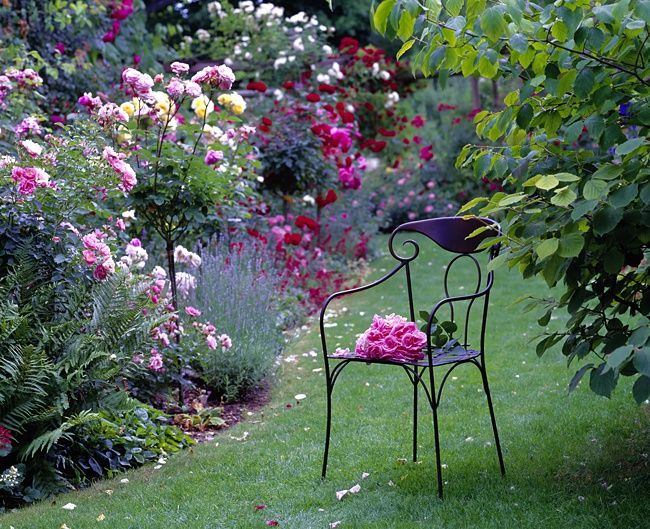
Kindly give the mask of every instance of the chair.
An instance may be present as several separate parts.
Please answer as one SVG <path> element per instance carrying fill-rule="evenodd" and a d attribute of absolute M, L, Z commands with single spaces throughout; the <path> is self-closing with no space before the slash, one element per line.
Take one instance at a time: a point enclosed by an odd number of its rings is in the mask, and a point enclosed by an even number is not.
<path fill-rule="evenodd" d="M 333 388 L 344 368 L 353 363 L 396 365 L 405 370 L 413 387 L 413 461 L 417 461 L 417 431 L 418 389 L 422 385 L 433 413 L 438 492 L 441 499 L 443 495 L 438 420 L 438 411 L 443 387 L 454 369 L 463 364 L 472 364 L 479 369 L 490 415 L 501 472 L 505 476 L 505 470 L 485 365 L 484 348 L 490 291 L 493 284 L 493 272 L 487 270 L 485 265 L 498 254 L 499 244 L 489 246 L 486 258 L 479 260 L 479 253 L 483 251 L 481 244 L 484 240 L 501 234 L 499 225 L 490 219 L 471 217 L 448 217 L 409 222 L 401 225 L 392 232 L 388 243 L 389 251 L 398 264 L 381 278 L 367 285 L 333 294 L 324 303 L 319 317 L 327 387 L 327 424 L 322 476 L 326 476 L 330 442 Z M 406 361 L 387 358 L 370 358 L 352 353 L 348 356 L 340 356 L 330 349 L 327 342 L 333 339 L 326 334 L 326 313 L 331 302 L 344 296 L 373 289 L 403 271 L 410 321 L 416 322 L 416 305 L 414 298 L 421 294 L 414 271 L 416 260 L 420 254 L 420 244 L 429 239 L 450 254 L 450 259 L 441 275 L 441 299 L 436 303 L 424 302 L 431 311 L 422 330 L 426 332 L 428 344 L 424 349 L 424 359 Z M 394 246 L 404 232 L 409 238 L 402 243 L 401 251 L 410 255 L 401 256 Z M 463 268 L 463 283 L 459 286 L 452 278 L 459 267 Z M 429 257 L 419 260 L 419 266 L 425 265 L 429 279 L 433 267 L 431 262 L 421 262 Z M 445 372 L 437 387 L 434 372 L 440 368 Z M 467 283 L 467 273 L 471 273 L 472 281 Z M 441 321 L 443 316 L 449 316 L 448 320 Z"/>

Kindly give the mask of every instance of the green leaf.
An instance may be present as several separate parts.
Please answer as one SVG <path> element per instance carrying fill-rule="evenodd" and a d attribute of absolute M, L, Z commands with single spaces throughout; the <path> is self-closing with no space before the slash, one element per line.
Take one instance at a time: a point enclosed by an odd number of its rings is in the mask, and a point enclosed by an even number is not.
<path fill-rule="evenodd" d="M 416 18 L 411 16 L 411 15 L 408 11 L 404 11 L 400 19 L 399 28 L 397 32 L 397 36 L 403 41 L 406 42 L 413 34 L 413 30 Z"/>
<path fill-rule="evenodd" d="M 618 376 L 614 370 L 609 370 L 605 371 L 605 367 L 607 364 L 603 363 L 595 369 L 591 371 L 590 380 L 590 387 L 592 391 L 598 395 L 610 398 L 612 392 L 616 387 Z"/>
<path fill-rule="evenodd" d="M 572 143 L 578 140 L 578 139 L 582 133 L 584 125 L 582 121 L 577 121 L 567 128 L 564 135 L 564 139 L 566 143 Z"/>
<path fill-rule="evenodd" d="M 568 92 L 571 86 L 572 86 L 577 74 L 576 70 L 573 69 L 568 71 L 561 74 L 559 78 L 558 89 L 558 96 L 561 97 Z"/>
<path fill-rule="evenodd" d="M 638 186 L 636 183 L 632 183 L 619 188 L 611 195 L 609 203 L 613 206 L 619 208 L 623 208 L 627 206 L 637 197 L 638 191 Z"/>
<path fill-rule="evenodd" d="M 606 205 L 596 213 L 593 218 L 593 228 L 595 233 L 600 236 L 611 232 L 618 224 L 622 218 L 623 214 L 621 210 L 608 205 Z"/>
<path fill-rule="evenodd" d="M 566 187 L 556 190 L 556 194 L 551 199 L 551 203 L 556 206 L 561 207 L 567 207 L 574 202 L 577 198 L 577 194 L 568 187 Z"/>
<path fill-rule="evenodd" d="M 593 364 L 585 364 L 579 371 L 575 373 L 570 383 L 568 392 L 570 393 L 575 390 L 578 385 L 580 381 L 583 377 L 587 370 L 593 368 Z"/>
<path fill-rule="evenodd" d="M 650 378 L 650 349 L 646 347 L 643 348 L 635 351 L 633 360 L 634 366 L 640 373 Z"/>
<path fill-rule="evenodd" d="M 431 71 L 436 71 L 444 59 L 445 57 L 447 48 L 445 46 L 441 46 L 435 49 L 434 49 L 429 59 L 428 64 Z"/>
<path fill-rule="evenodd" d="M 511 49 L 512 49 L 522 54 L 526 53 L 528 46 L 528 42 L 527 38 L 523 35 L 519 33 L 515 33 L 510 37 L 509 42 Z"/>
<path fill-rule="evenodd" d="M 584 246 L 584 239 L 581 233 L 573 232 L 562 236 L 559 241 L 558 255 L 565 258 L 578 257 Z"/>
<path fill-rule="evenodd" d="M 604 259 L 604 268 L 605 272 L 612 274 L 618 274 L 624 265 L 625 263 L 625 257 L 622 253 L 615 249 L 611 249 L 606 255 Z"/>
<path fill-rule="evenodd" d="M 479 72 L 482 76 L 490 79 L 496 77 L 499 71 L 498 62 L 498 58 L 494 50 L 489 49 L 480 56 L 478 67 Z M 491 59 L 494 58 L 493 62 Z"/>
<path fill-rule="evenodd" d="M 551 238 L 543 241 L 537 246 L 536 251 L 538 258 L 542 260 L 556 253 L 559 247 L 559 240 L 556 238 Z"/>
<path fill-rule="evenodd" d="M 458 16 L 464 4 L 464 0 L 447 0 L 446 5 L 447 10 L 448 10 L 453 17 Z"/>
<path fill-rule="evenodd" d="M 612 13 L 613 5 L 607 5 L 605 6 L 597 6 L 593 8 L 593 12 L 597 19 L 604 24 L 612 24 L 616 21 Z"/>
<path fill-rule="evenodd" d="M 605 129 L 605 123 L 603 118 L 599 114 L 593 113 L 585 120 L 585 125 L 587 128 L 590 135 L 594 140 L 598 140 Z"/>
<path fill-rule="evenodd" d="M 551 175 L 544 175 L 535 182 L 535 185 L 538 189 L 549 190 L 553 189 L 559 185 L 559 180 L 555 176 Z"/>
<path fill-rule="evenodd" d="M 522 129 L 526 129 L 530 123 L 533 117 L 534 113 L 532 106 L 527 103 L 522 105 L 517 114 L 516 119 L 517 125 Z"/>
<path fill-rule="evenodd" d="M 563 182 L 572 182 L 579 181 L 580 179 L 581 178 L 571 173 L 568 173 L 564 172 L 562 173 L 557 173 L 553 175 L 558 181 Z"/>
<path fill-rule="evenodd" d="M 591 177 L 603 180 L 610 180 L 616 178 L 622 174 L 624 167 L 621 165 L 608 164 L 600 167 Z"/>
<path fill-rule="evenodd" d="M 650 25 L 650 3 L 644 0 L 640 0 L 635 4 L 634 11 L 635 15 L 645 22 L 645 23 Z"/>
<path fill-rule="evenodd" d="M 562 21 L 558 20 L 553 24 L 553 27 L 551 29 L 551 33 L 554 38 L 562 43 L 566 41 L 568 34 L 568 29 Z"/>
<path fill-rule="evenodd" d="M 384 0 L 378 7 L 373 16 L 374 24 L 377 30 L 381 35 L 385 35 L 388 22 L 391 13 L 396 3 L 396 0 Z"/>
<path fill-rule="evenodd" d="M 412 47 L 416 40 L 412 39 L 411 40 L 407 40 L 402 46 L 398 52 L 397 51 L 396 57 L 398 60 Z"/>
<path fill-rule="evenodd" d="M 593 200 L 598 199 L 601 195 L 604 189 L 609 185 L 603 180 L 593 178 L 587 181 L 583 189 L 583 195 L 586 200 Z"/>
<path fill-rule="evenodd" d="M 650 396 L 650 377 L 643 375 L 638 378 L 635 382 L 633 388 L 633 396 L 635 400 L 639 405 L 645 402 Z"/>
<path fill-rule="evenodd" d="M 593 90 L 595 83 L 595 76 L 591 68 L 585 67 L 578 73 L 574 82 L 574 94 L 579 99 L 587 99 Z"/>
<path fill-rule="evenodd" d="M 643 326 L 636 328 L 630 336 L 629 341 L 632 344 L 638 347 L 643 347 L 646 343 L 650 335 L 650 326 L 644 324 Z"/>
<path fill-rule="evenodd" d="M 607 360 L 608 369 L 617 369 L 627 361 L 630 357 L 632 355 L 633 347 L 632 345 L 624 345 L 614 350 L 610 355 Z"/>
<path fill-rule="evenodd" d="M 484 11 L 481 17 L 480 26 L 487 36 L 489 41 L 495 42 L 498 38 L 502 36 L 507 27 L 507 23 L 499 11 L 494 7 L 490 7 Z"/>
<path fill-rule="evenodd" d="M 634 151 L 640 147 L 643 143 L 645 138 L 643 137 L 638 137 L 629 140 L 620 145 L 616 149 L 616 155 L 623 156 L 628 154 Z"/>

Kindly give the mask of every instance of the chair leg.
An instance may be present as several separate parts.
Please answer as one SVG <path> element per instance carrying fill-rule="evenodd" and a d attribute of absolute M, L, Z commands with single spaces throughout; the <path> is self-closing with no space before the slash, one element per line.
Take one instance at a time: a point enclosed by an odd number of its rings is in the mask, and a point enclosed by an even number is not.
<path fill-rule="evenodd" d="M 493 429 L 499 462 L 502 475 L 505 475 L 505 468 L 502 453 L 493 407 L 491 396 L 488 383 L 487 375 L 484 369 L 480 369 L 482 375 L 483 381 L 484 391 L 486 395 L 490 415 Z"/>
<path fill-rule="evenodd" d="M 332 388 L 330 383 L 328 380 L 327 387 L 327 412 L 326 435 L 325 446 L 323 463 L 322 470 L 322 477 L 325 478 L 328 459 L 329 446 L 330 442 L 331 424 L 331 398 Z"/>
<path fill-rule="evenodd" d="M 433 408 L 433 412 L 434 434 L 436 457 L 437 477 L 439 498 L 442 499 L 443 498 L 442 479 L 442 470 L 440 450 L 439 431 L 437 411 L 437 403 Z"/>
<path fill-rule="evenodd" d="M 413 463 L 417 462 L 417 451 L 418 429 L 418 382 L 417 378 L 413 381 L 414 391 L 414 400 L 413 423 Z"/>

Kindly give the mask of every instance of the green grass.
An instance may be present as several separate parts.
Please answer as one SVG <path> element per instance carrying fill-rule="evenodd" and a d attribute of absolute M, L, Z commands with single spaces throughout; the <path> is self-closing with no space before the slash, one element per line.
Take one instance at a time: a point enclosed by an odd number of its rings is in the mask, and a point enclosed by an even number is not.
<path fill-rule="evenodd" d="M 321 358 L 308 355 L 311 350 L 320 353 L 317 326 L 300 330 L 283 357 L 295 357 L 296 363 L 281 360 L 271 404 L 250 416 L 248 421 L 218 435 L 214 439 L 172 458 L 158 470 L 152 464 L 113 480 L 100 481 L 90 488 L 0 516 L 0 528 L 31 529 L 59 528 L 64 522 L 70 529 L 105 528 L 262 528 L 267 520 L 277 520 L 280 527 L 300 529 L 323 528 L 341 520 L 340 528 L 412 528 L 423 527 L 464 528 L 639 528 L 648 523 L 650 482 L 648 468 L 648 406 L 637 407 L 630 396 L 630 382 L 623 379 L 610 401 L 596 396 L 583 384 L 569 397 L 566 390 L 574 369 L 568 370 L 560 352 L 550 352 L 540 360 L 527 340 L 537 332 L 536 315 L 508 305 L 524 292 L 546 295 L 545 287 L 537 281 L 524 282 L 514 273 L 499 271 L 492 300 L 492 332 L 488 339 L 488 369 L 507 472 L 505 478 L 500 475 L 484 395 L 480 393 L 478 371 L 467 366 L 457 370 L 443 394 L 440 422 L 445 500 L 438 500 L 431 414 L 421 406 L 418 465 L 411 462 L 411 388 L 402 370 L 356 364 L 345 369 L 334 392 L 334 417 L 327 479 L 320 480 L 325 421 L 325 384 Z M 370 308 L 345 300 L 338 307 L 350 325 L 332 328 L 342 344 L 353 344 L 355 334 L 365 329 L 380 306 L 403 314 L 400 290 L 388 290 Z M 359 483 L 362 491 L 336 500 L 336 492 Z M 390 265 L 386 257 L 375 264 L 380 269 Z M 293 396 L 300 392 L 308 396 L 298 404 Z M 61 509 L 68 501 L 77 505 L 73 511 Z M 561 326 L 563 315 L 550 323 Z M 255 510 L 254 505 L 267 505 L 264 510 Z"/>

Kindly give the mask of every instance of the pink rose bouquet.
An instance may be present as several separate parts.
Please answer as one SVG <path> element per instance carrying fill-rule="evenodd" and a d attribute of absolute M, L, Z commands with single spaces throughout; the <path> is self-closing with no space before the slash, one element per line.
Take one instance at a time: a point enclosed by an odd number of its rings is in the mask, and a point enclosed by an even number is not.
<path fill-rule="evenodd" d="M 356 344 L 355 353 L 359 356 L 370 358 L 374 358 L 407 361 L 418 361 L 424 358 L 423 350 L 427 345 L 427 335 L 418 329 L 417 325 L 398 315 L 391 314 L 383 318 L 378 315 L 374 315 L 371 327 L 360 336 Z"/>

